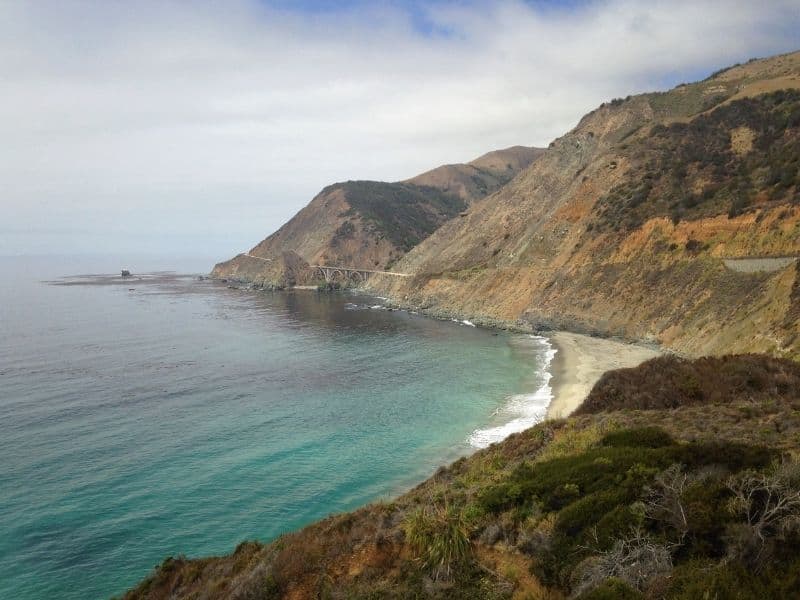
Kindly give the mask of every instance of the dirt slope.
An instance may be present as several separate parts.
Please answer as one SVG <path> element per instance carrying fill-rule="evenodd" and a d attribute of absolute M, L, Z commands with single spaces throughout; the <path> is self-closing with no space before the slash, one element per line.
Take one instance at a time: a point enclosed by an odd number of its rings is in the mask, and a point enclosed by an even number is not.
<path fill-rule="evenodd" d="M 471 203 L 497 190 L 544 153 L 542 149 L 516 146 L 489 153 L 467 164 L 446 165 L 403 182 L 391 183 L 363 181 L 349 181 L 328 186 L 281 228 L 248 252 L 215 266 L 212 276 L 247 281 L 273 281 L 273 274 L 265 263 L 248 257 L 275 259 L 287 252 L 295 253 L 309 264 L 337 265 L 384 271 L 443 223 L 461 213 Z"/>
<path fill-rule="evenodd" d="M 400 260 L 395 269 L 417 275 L 411 281 L 374 281 L 375 289 L 402 302 L 435 312 L 450 312 L 491 322 L 501 319 L 542 328 L 557 327 L 655 341 L 690 355 L 736 351 L 762 351 L 800 358 L 800 332 L 797 321 L 800 280 L 796 261 L 777 271 L 742 273 L 726 267 L 723 257 L 800 256 L 800 52 L 736 66 L 704 81 L 671 90 L 615 100 L 586 115 L 576 128 L 552 143 L 548 151 L 496 193 L 472 205 L 461 217 L 449 221 Z"/>

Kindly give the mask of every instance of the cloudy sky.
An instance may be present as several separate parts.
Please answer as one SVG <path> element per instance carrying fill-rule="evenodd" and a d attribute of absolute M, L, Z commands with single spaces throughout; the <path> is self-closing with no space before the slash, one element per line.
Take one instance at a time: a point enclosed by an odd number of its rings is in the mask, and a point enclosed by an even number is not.
<path fill-rule="evenodd" d="M 717 68 L 745 60 L 800 48 L 800 0 L 702 2 L 609 0 L 605 1 L 387 2 L 302 0 L 155 1 L 0 0 L 0 255 L 95 252 L 227 256 L 249 248 L 291 216 L 327 183 L 349 179 L 400 180 L 442 163 L 470 160 L 486 151 L 515 144 L 544 145 L 576 124 L 583 114 L 605 100 L 701 78 Z"/>

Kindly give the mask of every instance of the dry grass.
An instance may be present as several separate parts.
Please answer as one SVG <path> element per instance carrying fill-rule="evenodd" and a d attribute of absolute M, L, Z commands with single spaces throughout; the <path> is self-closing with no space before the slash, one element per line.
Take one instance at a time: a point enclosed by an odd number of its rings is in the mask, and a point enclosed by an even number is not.
<path fill-rule="evenodd" d="M 432 572 L 434 579 L 449 579 L 470 559 L 472 552 L 469 536 L 469 527 L 463 509 L 458 509 L 446 503 L 444 506 L 420 507 L 408 516 L 404 524 L 404 529 L 407 541 L 416 557 L 424 567 Z"/>

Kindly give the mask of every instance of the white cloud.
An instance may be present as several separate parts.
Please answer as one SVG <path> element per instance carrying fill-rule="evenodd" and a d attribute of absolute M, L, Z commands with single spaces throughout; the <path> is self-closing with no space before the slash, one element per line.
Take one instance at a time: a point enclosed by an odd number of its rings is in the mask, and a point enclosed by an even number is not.
<path fill-rule="evenodd" d="M 428 35 L 414 29 L 410 16 L 395 8 L 310 14 L 271 10 L 253 0 L 219 3 L 21 1 L 0 3 L 0 210 L 0 254 L 21 252 L 124 251 L 146 248 L 156 251 L 211 252 L 224 256 L 253 245 L 308 201 L 323 185 L 347 178 L 401 179 L 444 162 L 466 161 L 490 149 L 515 144 L 545 144 L 574 125 L 583 114 L 608 98 L 642 91 L 751 57 L 800 47 L 800 11 L 796 2 L 641 2 L 610 0 L 569 10 L 537 9 L 520 2 L 434 5 L 425 17 L 448 35 Z"/>

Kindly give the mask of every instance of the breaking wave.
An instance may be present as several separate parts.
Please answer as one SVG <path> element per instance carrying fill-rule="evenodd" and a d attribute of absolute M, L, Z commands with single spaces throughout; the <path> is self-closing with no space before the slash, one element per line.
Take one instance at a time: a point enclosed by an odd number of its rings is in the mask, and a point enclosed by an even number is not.
<path fill-rule="evenodd" d="M 532 394 L 519 394 L 509 397 L 508 402 L 495 413 L 500 417 L 511 417 L 508 421 L 502 425 L 474 430 L 468 438 L 468 443 L 475 448 L 484 448 L 494 443 L 499 442 L 514 433 L 522 431 L 542 421 L 553 396 L 550 382 L 552 375 L 549 370 L 550 365 L 557 351 L 545 336 L 529 336 L 545 347 L 545 359 L 541 375 L 543 382 Z"/>

